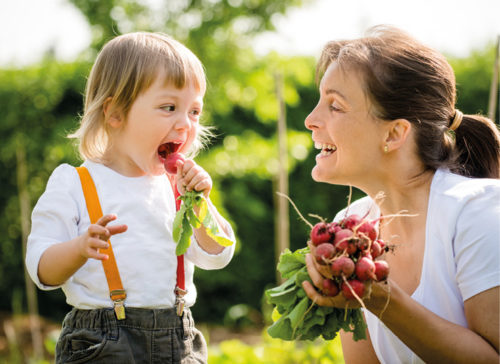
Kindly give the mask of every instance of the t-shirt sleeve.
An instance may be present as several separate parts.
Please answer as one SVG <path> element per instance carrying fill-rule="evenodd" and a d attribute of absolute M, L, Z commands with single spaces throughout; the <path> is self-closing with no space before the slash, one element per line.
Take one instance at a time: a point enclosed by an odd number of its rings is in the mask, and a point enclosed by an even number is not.
<path fill-rule="evenodd" d="M 483 193 L 478 193 L 469 199 L 458 216 L 454 241 L 454 248 L 456 268 L 456 279 L 464 301 L 481 292 L 500 285 L 500 185 L 491 185 L 484 188 Z"/>
<path fill-rule="evenodd" d="M 78 222 L 80 219 L 80 215 L 75 195 L 81 189 L 76 170 L 67 164 L 64 164 L 59 166 L 54 170 L 47 183 L 46 189 L 39 199 L 34 208 L 32 214 L 32 223 L 30 235 L 28 236 L 26 256 L 25 261 L 28 272 L 31 278 L 40 289 L 47 290 L 59 288 L 61 286 L 47 286 L 41 283 L 38 276 L 38 267 L 40 259 L 46 249 L 55 244 L 71 240 L 78 235 Z"/>

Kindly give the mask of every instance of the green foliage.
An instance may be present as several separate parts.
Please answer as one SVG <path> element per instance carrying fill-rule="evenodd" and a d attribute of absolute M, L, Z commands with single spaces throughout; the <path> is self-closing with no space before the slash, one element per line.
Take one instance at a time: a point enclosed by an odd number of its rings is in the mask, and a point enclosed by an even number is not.
<path fill-rule="evenodd" d="M 326 340 L 333 340 L 341 328 L 346 332 L 353 332 L 354 340 L 366 339 L 366 326 L 360 309 L 340 309 L 318 306 L 308 298 L 302 286 L 302 282 L 311 280 L 306 270 L 305 255 L 311 251 L 306 247 L 292 252 L 287 249 L 281 254 L 277 268 L 286 281 L 279 286 L 265 291 L 268 302 L 275 305 L 276 315 L 275 322 L 268 328 L 268 332 L 271 337 L 286 340 L 313 340 L 321 337 Z"/>
<path fill-rule="evenodd" d="M 209 346 L 209 353 L 208 362 L 212 364 L 317 364 L 337 364 L 344 363 L 340 341 L 339 337 L 331 341 L 326 341 L 319 339 L 315 341 L 284 341 L 277 339 L 273 339 L 264 333 L 262 343 L 250 346 L 238 340 L 229 340 L 221 342 L 218 346 Z"/>
<path fill-rule="evenodd" d="M 211 199 L 220 211 L 233 224 L 237 237 L 236 255 L 225 269 L 213 271 L 196 270 L 195 277 L 198 293 L 198 302 L 192 309 L 197 322 L 241 323 L 242 303 L 253 316 L 252 322 L 258 324 L 257 313 L 267 306 L 263 301 L 263 291 L 276 283 L 276 258 L 274 250 L 274 185 L 278 155 L 276 132 L 278 102 L 275 92 L 277 73 L 283 77 L 287 119 L 289 195 L 300 206 L 306 217 L 310 213 L 330 218 L 347 203 L 348 188 L 314 182 L 310 175 L 314 162 L 310 134 L 305 130 L 304 120 L 318 100 L 317 86 L 314 82 L 315 60 L 309 57 L 283 57 L 274 53 L 259 59 L 250 48 L 251 37 L 264 29 L 271 29 L 271 14 L 283 13 L 287 8 L 310 0 L 205 0 L 163 1 L 153 11 L 141 2 L 126 0 L 98 1 L 72 0 L 84 13 L 92 26 L 94 38 L 94 52 L 86 53 L 88 60 L 67 64 L 48 59 L 38 65 L 19 70 L 0 69 L 0 130 L 1 134 L 0 159 L 3 167 L 0 171 L 0 230 L 4 234 L 0 250 L 0 310 L 12 310 L 13 292 L 24 290 L 19 203 L 16 176 L 16 147 L 26 150 L 29 177 L 28 186 L 32 207 L 44 189 L 48 178 L 59 163 L 80 164 L 77 153 L 65 135 L 76 129 L 82 109 L 85 81 L 97 49 L 114 35 L 132 30 L 154 30 L 169 33 L 189 46 L 200 58 L 206 67 L 209 86 L 205 100 L 204 122 L 215 126 L 217 135 L 209 149 L 202 152 L 196 159 L 212 176 L 214 183 Z M 479 51 L 466 59 L 453 61 L 459 85 L 459 107 L 465 112 L 485 111 L 493 60 L 492 53 L 488 48 L 484 53 Z M 40 313 L 61 322 L 68 308 L 61 290 L 38 292 Z M 304 247 L 309 228 L 290 210 L 290 250 Z M 283 346 L 286 355 L 299 347 Z M 354 199 L 363 195 L 358 191 L 354 191 Z"/>

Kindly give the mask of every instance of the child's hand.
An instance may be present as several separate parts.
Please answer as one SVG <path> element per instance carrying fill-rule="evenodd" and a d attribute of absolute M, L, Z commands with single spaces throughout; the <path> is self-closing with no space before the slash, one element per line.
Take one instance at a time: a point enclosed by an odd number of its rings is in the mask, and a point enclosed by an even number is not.
<path fill-rule="evenodd" d="M 81 236 L 77 241 L 78 250 L 80 255 L 86 258 L 91 258 L 99 260 L 106 260 L 110 257 L 106 254 L 100 253 L 98 249 L 106 249 L 110 246 L 107 242 L 111 236 L 117 234 L 125 232 L 127 229 L 127 225 L 123 225 L 107 226 L 108 223 L 116 219 L 118 217 L 113 214 L 103 215 L 95 224 L 90 225 L 86 233 Z"/>
<path fill-rule="evenodd" d="M 177 161 L 177 170 L 176 181 L 178 190 L 180 194 L 184 194 L 187 191 L 193 190 L 202 192 L 207 199 L 212 187 L 212 181 L 210 176 L 203 168 L 198 165 L 192 160 L 187 159 L 183 162 L 181 161 Z"/>

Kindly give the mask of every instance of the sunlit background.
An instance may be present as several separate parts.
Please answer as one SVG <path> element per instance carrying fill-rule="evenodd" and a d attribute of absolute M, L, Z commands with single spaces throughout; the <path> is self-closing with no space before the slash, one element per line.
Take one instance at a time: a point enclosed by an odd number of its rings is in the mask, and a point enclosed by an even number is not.
<path fill-rule="evenodd" d="M 457 56 L 465 56 L 472 50 L 494 41 L 496 36 L 500 33 L 500 1 L 494 0 L 459 1 L 451 0 L 428 0 L 416 1 L 382 0 L 377 1 L 363 0 L 340 1 L 336 0 L 314 0 L 302 6 L 290 8 L 286 13 L 273 16 L 272 20 L 277 30 L 256 36 L 253 46 L 260 55 L 273 50 L 285 54 L 317 55 L 325 42 L 334 38 L 351 38 L 361 35 L 367 27 L 380 23 L 393 24 L 406 30 L 421 40 L 443 52 Z M 91 28 L 82 14 L 68 0 L 21 0 L 17 1 L 3 0 L 0 3 L 0 64 L 21 66 L 37 61 L 50 49 L 54 50 L 57 57 L 66 60 L 72 60 L 91 43 Z M 144 0 L 140 2 L 158 8 L 164 6 L 162 0 Z M 247 2 L 242 0 L 227 1 L 236 6 Z M 221 1 L 213 0 L 213 4 Z M 116 19 L 121 16 L 117 12 Z"/>
<path fill-rule="evenodd" d="M 389 0 L 0 0 L 0 233 L 0 363 L 51 363 L 63 316 L 69 309 L 61 290 L 38 291 L 24 274 L 23 249 L 29 229 L 31 210 L 41 194 L 52 171 L 61 163 L 79 165 L 81 160 L 66 135 L 75 129 L 83 109 L 83 96 L 87 75 L 98 51 L 105 42 L 115 35 L 138 30 L 167 32 L 183 42 L 199 56 L 205 66 L 209 85 L 202 120 L 216 127 L 216 138 L 196 159 L 211 175 L 215 185 L 210 198 L 233 225 L 237 238 L 236 255 L 226 268 L 216 271 L 195 270 L 198 300 L 192 310 L 196 321 L 208 341 L 210 364 L 343 363 L 339 340 L 285 341 L 269 337 L 266 330 L 273 322 L 272 308 L 264 292 L 280 283 L 282 279 L 275 266 L 283 249 L 296 250 L 305 246 L 310 229 L 276 192 L 287 194 L 311 223 L 316 221 L 312 214 L 328 219 L 347 204 L 348 187 L 316 183 L 310 178 L 315 155 L 310 134 L 304 127 L 304 120 L 317 101 L 318 93 L 314 77 L 315 61 L 325 43 L 331 39 L 359 37 L 371 26 L 383 23 L 397 26 L 445 54 L 456 73 L 458 96 L 457 107 L 465 113 L 491 113 L 499 120 L 492 102 L 498 100 L 498 91 L 494 90 L 494 68 L 500 25 L 500 0 L 429 0 L 413 1 Z M 353 199 L 363 196 L 360 191 L 354 190 Z"/>

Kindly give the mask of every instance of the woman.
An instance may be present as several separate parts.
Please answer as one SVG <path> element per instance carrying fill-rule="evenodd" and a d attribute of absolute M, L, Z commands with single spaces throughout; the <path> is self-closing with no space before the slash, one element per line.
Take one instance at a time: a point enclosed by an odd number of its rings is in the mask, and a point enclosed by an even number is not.
<path fill-rule="evenodd" d="M 364 299 L 368 339 L 355 342 L 350 334 L 340 333 L 344 354 L 347 363 L 370 362 L 398 363 L 431 362 L 498 363 L 499 359 L 500 211 L 500 133 L 491 120 L 477 115 L 464 115 L 455 108 L 456 89 L 453 70 L 443 56 L 395 28 L 380 26 L 372 29 L 366 37 L 349 41 L 330 42 L 325 46 L 318 64 L 318 74 L 321 78 L 319 103 L 305 120 L 317 148 L 321 149 L 312 172 L 313 179 L 319 182 L 354 186 L 369 195 L 349 205 L 349 212 L 372 219 L 406 210 L 407 214 L 388 221 L 382 219 L 379 229 L 380 238 L 393 244 L 395 249 L 384 257 L 390 267 L 388 283 L 372 283 L 370 296 Z M 347 304 L 341 294 L 333 297 L 322 296 L 320 289 L 322 277 L 314 260 L 307 256 L 307 267 L 313 283 L 303 282 L 307 295 L 318 304 L 343 308 Z M 359 306 L 355 301 L 350 301 L 350 307 Z M 336 219 L 345 216 L 342 211 Z"/>

